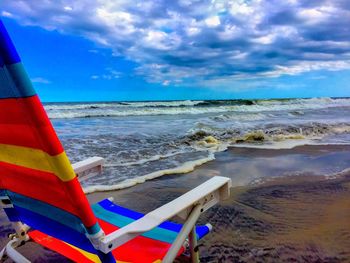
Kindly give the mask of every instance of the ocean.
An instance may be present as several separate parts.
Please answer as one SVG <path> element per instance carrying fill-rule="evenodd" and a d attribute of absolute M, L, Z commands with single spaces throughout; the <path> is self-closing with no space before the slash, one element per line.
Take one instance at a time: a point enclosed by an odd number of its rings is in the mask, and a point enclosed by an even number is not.
<path fill-rule="evenodd" d="M 216 154 L 230 147 L 247 147 L 273 149 L 287 149 L 302 145 L 350 144 L 350 98 L 313 98 L 309 99 L 247 100 L 199 101 L 118 102 L 86 103 L 46 103 L 44 106 L 72 162 L 79 161 L 92 156 L 101 156 L 107 160 L 103 174 L 81 181 L 86 193 L 97 191 L 121 189 L 167 174 L 178 174 L 190 172 L 200 165 L 215 159 Z"/>

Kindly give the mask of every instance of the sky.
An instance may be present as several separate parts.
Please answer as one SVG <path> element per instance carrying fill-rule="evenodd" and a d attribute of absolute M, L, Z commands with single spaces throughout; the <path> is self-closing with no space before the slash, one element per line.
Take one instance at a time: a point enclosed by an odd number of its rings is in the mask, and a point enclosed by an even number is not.
<path fill-rule="evenodd" d="M 115 101 L 231 99 L 318 97 L 342 97 L 350 95 L 350 0 L 180 0 L 176 1 L 158 0 L 74 0 L 1 0 L 0 5 L 0 16 L 8 30 L 37 91 L 43 101 Z"/>

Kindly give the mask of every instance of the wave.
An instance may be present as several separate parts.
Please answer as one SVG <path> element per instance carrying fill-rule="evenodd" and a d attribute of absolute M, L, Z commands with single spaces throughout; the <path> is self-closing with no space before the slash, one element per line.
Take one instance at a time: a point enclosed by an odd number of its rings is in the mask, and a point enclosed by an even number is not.
<path fill-rule="evenodd" d="M 228 147 L 243 147 L 274 148 L 282 147 L 283 148 L 292 148 L 299 145 L 324 143 L 326 142 L 321 140 L 327 136 L 345 134 L 350 134 L 350 124 L 346 123 L 329 124 L 312 122 L 314 123 L 288 125 L 277 127 L 277 126 L 270 128 L 243 131 L 238 129 L 208 129 L 208 127 L 203 128 L 203 126 L 196 130 L 191 130 L 187 137 L 188 143 L 197 149 L 211 148 L 215 151 L 219 151 Z M 213 145 L 214 142 L 215 148 Z"/>
<path fill-rule="evenodd" d="M 243 147 L 269 149 L 289 149 L 303 145 L 318 145 L 327 143 L 327 140 L 323 140 L 327 135 L 350 134 L 350 123 L 337 123 L 331 124 L 316 122 L 309 123 L 268 127 L 257 129 L 244 130 L 226 128 L 221 130 L 215 129 L 203 131 L 202 127 L 197 130 L 193 130 L 188 134 L 180 138 L 180 141 L 176 141 L 176 145 L 183 145 L 190 146 L 194 152 L 200 152 L 206 154 L 196 157 L 194 160 L 188 161 L 187 157 L 181 159 L 175 167 L 171 167 L 176 162 L 169 162 L 165 168 L 159 168 L 155 171 L 147 170 L 151 172 L 139 173 L 136 177 L 113 183 L 107 178 L 100 178 L 94 182 L 83 181 L 85 193 L 89 193 L 101 191 L 112 191 L 127 188 L 165 175 L 174 174 L 183 174 L 193 171 L 196 167 L 215 159 L 215 154 L 225 150 L 230 147 Z M 105 168 L 115 168 L 119 171 L 121 169 L 140 169 L 144 171 L 148 164 L 186 153 L 191 153 L 191 148 L 184 152 L 179 151 L 159 154 L 143 159 L 120 163 L 111 161 Z M 135 176 L 134 172 L 129 175 Z"/>
<path fill-rule="evenodd" d="M 84 191 L 86 194 L 96 192 L 118 190 L 131 187 L 165 175 L 176 174 L 183 174 L 191 172 L 197 167 L 215 159 L 215 153 L 224 151 L 229 147 L 262 148 L 260 149 L 290 149 L 298 146 L 307 145 L 319 145 L 327 143 L 320 140 L 323 136 L 334 134 L 350 133 L 350 124 L 338 124 L 330 125 L 319 123 L 311 123 L 298 126 L 290 126 L 271 129 L 259 130 L 253 130 L 230 137 L 220 135 L 220 134 L 211 135 L 198 131 L 194 134 L 189 135 L 183 139 L 182 143 L 191 145 L 197 151 L 207 152 L 209 154 L 206 157 L 182 163 L 176 167 L 160 170 L 109 185 L 101 184 L 85 186 Z M 141 165 L 148 162 L 152 162 L 183 153 L 177 152 L 175 153 L 160 155 L 156 155 L 150 158 L 128 163 L 112 163 L 106 164 L 106 167 L 113 167 Z"/>
<path fill-rule="evenodd" d="M 144 102 L 124 102 L 76 104 L 48 104 L 44 106 L 47 111 L 50 118 L 54 119 L 63 118 L 80 118 L 103 117 L 143 116 L 150 115 L 172 115 L 189 114 L 194 115 L 198 114 L 221 113 L 253 113 L 289 111 L 291 116 L 297 116 L 304 115 L 304 110 L 321 109 L 339 107 L 350 107 L 350 99 L 313 98 L 311 99 L 295 99 L 273 100 L 225 100 L 193 101 L 189 100 L 185 101 Z"/>
<path fill-rule="evenodd" d="M 146 159 L 142 159 L 135 161 L 130 162 L 114 163 L 110 163 L 103 165 L 106 167 L 121 167 L 126 166 L 141 165 L 150 162 L 152 162 L 167 158 L 182 154 L 187 153 L 184 151 L 177 151 L 177 152 L 165 154 L 163 155 L 157 154 L 151 157 Z"/>
<path fill-rule="evenodd" d="M 144 182 L 150 180 L 160 177 L 164 175 L 177 174 L 184 174 L 193 171 L 196 167 L 215 159 L 214 153 L 209 153 L 208 157 L 192 161 L 186 162 L 177 167 L 153 172 L 146 175 L 141 176 L 134 178 L 128 179 L 116 184 L 110 185 L 96 185 L 84 187 L 84 193 L 87 194 L 95 192 L 110 191 L 118 190 L 128 188 Z"/>

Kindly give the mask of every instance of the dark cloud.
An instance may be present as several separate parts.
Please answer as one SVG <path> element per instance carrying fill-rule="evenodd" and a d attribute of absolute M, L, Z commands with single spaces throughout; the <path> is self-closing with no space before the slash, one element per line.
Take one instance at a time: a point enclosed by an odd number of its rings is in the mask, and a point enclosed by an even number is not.
<path fill-rule="evenodd" d="M 350 68 L 350 2 L 346 0 L 288 0 L 284 1 L 276 0 L 265 1 L 251 0 L 204 0 L 180 0 L 176 1 L 156 0 L 143 0 L 137 1 L 121 0 L 87 1 L 44 0 L 28 1 L 0 1 L 2 15 L 14 18 L 24 25 L 37 25 L 50 30 L 57 30 L 63 33 L 79 35 L 112 49 L 115 53 L 137 62 L 140 66 L 135 70 L 135 74 L 143 75 L 148 81 L 170 84 L 206 82 L 205 80 L 231 81 L 236 79 L 279 76 L 283 74 L 298 74 L 306 71 L 319 70 L 338 70 Z"/>

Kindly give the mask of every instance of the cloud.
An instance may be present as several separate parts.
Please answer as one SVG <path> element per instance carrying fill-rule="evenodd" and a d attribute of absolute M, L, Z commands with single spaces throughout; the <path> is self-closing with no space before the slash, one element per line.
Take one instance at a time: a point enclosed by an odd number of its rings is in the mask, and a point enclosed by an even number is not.
<path fill-rule="evenodd" d="M 91 79 L 95 80 L 100 79 L 108 80 L 117 79 L 123 76 L 124 74 L 121 72 L 115 70 L 111 68 L 106 68 L 105 71 L 105 73 L 100 75 L 93 75 L 92 74 Z"/>
<path fill-rule="evenodd" d="M 30 80 L 34 83 L 46 84 L 50 84 L 52 82 L 44 78 L 40 77 L 36 77 L 34 78 L 33 78 Z"/>
<path fill-rule="evenodd" d="M 283 75 L 293 75 L 316 70 L 341 70 L 350 68 L 350 5 L 348 0 L 322 0 L 316 1 L 300 0 L 272 1 L 254 0 L 197 0 L 161 1 L 145 0 L 132 1 L 126 0 L 73 1 L 63 0 L 42 0 L 30 1 L 0 1 L 1 16 L 10 16 L 24 25 L 37 25 L 49 30 L 57 30 L 61 33 L 79 35 L 97 43 L 102 46 L 112 49 L 113 54 L 122 56 L 139 64 L 134 73 L 143 77 L 148 81 L 168 85 L 190 85 L 196 83 L 227 83 L 238 79 L 276 77 Z M 118 77 L 110 71 L 107 75 L 113 78 Z"/>

